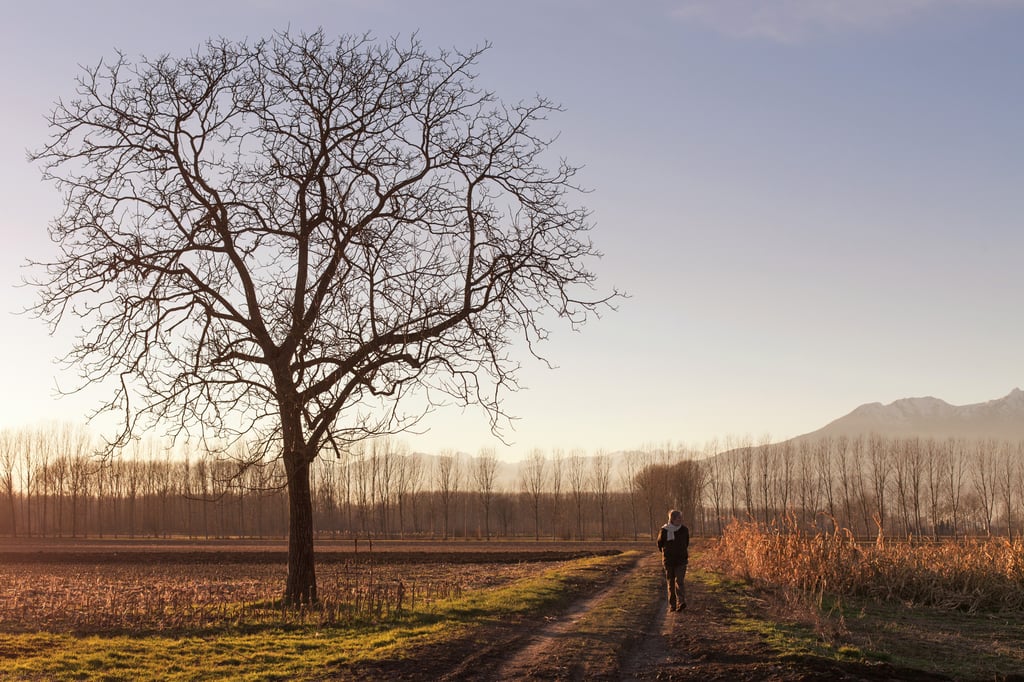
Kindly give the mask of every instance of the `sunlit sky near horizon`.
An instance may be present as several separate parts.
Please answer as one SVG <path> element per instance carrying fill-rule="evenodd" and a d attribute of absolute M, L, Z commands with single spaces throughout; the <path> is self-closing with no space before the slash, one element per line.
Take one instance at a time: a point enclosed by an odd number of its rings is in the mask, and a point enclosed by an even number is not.
<path fill-rule="evenodd" d="M 18 287 L 25 258 L 44 259 L 53 252 L 45 226 L 59 210 L 59 196 L 24 155 L 48 138 L 44 116 L 57 98 L 71 98 L 79 68 L 121 50 L 130 55 L 185 54 L 209 37 L 260 38 L 282 28 L 388 36 L 415 32 L 428 48 L 493 45 L 477 67 L 483 84 L 508 101 L 543 94 L 566 108 L 550 124 L 562 133 L 554 151 L 585 167 L 579 179 L 593 191 L 581 200 L 593 210 L 594 240 L 606 256 L 594 266 L 604 287 L 625 289 L 631 297 L 577 334 L 557 324 L 543 351 L 558 368 L 550 371 L 521 351 L 523 391 L 507 398 L 506 410 L 517 417 L 507 448 L 490 436 L 482 411 L 440 410 L 426 422 L 429 432 L 402 436 L 415 451 L 498 449 L 500 456 L 517 460 L 533 447 L 616 451 L 664 441 L 698 446 L 727 436 L 782 439 L 814 430 L 867 402 L 931 395 L 958 405 L 997 399 L 1024 383 L 1024 86 L 1024 0 L 668 0 L 631 3 L 563 0 L 500 2 L 384 0 L 182 1 L 165 7 L 114 0 L 83 2 L 36 1 L 5 8 L 0 24 L 3 106 L 0 110 L 0 235 L 0 310 L 4 311 L 0 427 L 81 420 L 90 402 L 79 398 L 53 400 L 53 386 L 75 383 L 52 362 L 67 345 L 36 319 L 12 314 L 33 302 L 33 291 Z"/>

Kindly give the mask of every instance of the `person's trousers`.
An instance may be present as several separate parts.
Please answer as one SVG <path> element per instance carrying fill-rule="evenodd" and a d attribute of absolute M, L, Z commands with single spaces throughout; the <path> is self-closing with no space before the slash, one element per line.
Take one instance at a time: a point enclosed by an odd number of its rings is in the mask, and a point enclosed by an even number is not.
<path fill-rule="evenodd" d="M 671 562 L 665 561 L 664 566 L 670 607 L 674 608 L 678 605 L 686 605 L 685 594 L 684 580 L 687 568 L 687 562 Z"/>

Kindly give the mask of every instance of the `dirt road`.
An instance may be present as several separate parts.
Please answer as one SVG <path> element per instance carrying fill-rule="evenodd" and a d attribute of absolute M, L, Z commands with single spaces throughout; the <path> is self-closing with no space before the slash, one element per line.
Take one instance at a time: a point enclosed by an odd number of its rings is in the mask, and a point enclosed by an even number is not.
<path fill-rule="evenodd" d="M 527 626 L 514 637 L 503 642 L 491 656 L 482 656 L 442 677 L 449 680 L 727 680 L 731 682 L 866 680 L 940 680 L 948 679 L 911 670 L 897 670 L 885 664 L 843 663 L 823 658 L 782 656 L 757 634 L 735 626 L 738 618 L 747 614 L 737 613 L 726 593 L 694 581 L 687 581 L 687 610 L 669 613 L 661 588 L 660 556 L 653 554 L 644 558 L 595 594 L 577 603 L 563 614 L 544 623 Z M 605 632 L 595 634 L 586 616 L 614 599 L 632 581 L 642 581 L 654 590 L 647 604 L 636 604 L 637 609 L 646 609 L 646 626 L 622 638 L 609 637 Z"/>
<path fill-rule="evenodd" d="M 748 589 L 709 585 L 687 578 L 687 610 L 668 613 L 659 556 L 653 552 L 642 556 L 614 575 L 604 575 L 585 596 L 558 613 L 544 618 L 506 619 L 476 627 L 459 640 L 417 649 L 401 659 L 361 665 L 341 674 L 338 679 L 371 679 L 487 682 L 511 680 L 656 680 L 663 681 L 688 680 L 741 682 L 888 681 L 914 682 L 949 679 L 942 676 L 894 667 L 884 663 L 870 663 L 780 652 L 752 628 L 740 626 L 742 622 L 775 622 L 780 615 L 778 607 Z"/>
<path fill-rule="evenodd" d="M 567 660 L 563 644 L 567 639 L 587 636 L 579 631 L 580 617 L 614 596 L 627 580 L 638 579 L 637 573 L 653 577 L 654 588 L 660 596 L 660 557 L 653 554 L 638 561 L 629 574 L 623 575 L 594 596 L 575 605 L 568 613 L 533 633 L 525 645 L 510 654 L 493 679 L 508 680 L 528 679 L 565 680 L 748 680 L 797 679 L 774 667 L 772 651 L 754 635 L 729 628 L 732 617 L 719 597 L 698 583 L 689 582 L 687 588 L 688 609 L 680 612 L 669 612 L 663 595 L 656 598 L 646 628 L 635 637 L 628 650 L 615 652 L 615 656 L 596 656 L 602 649 L 619 643 L 596 640 L 583 649 L 592 654 L 576 660 Z"/>

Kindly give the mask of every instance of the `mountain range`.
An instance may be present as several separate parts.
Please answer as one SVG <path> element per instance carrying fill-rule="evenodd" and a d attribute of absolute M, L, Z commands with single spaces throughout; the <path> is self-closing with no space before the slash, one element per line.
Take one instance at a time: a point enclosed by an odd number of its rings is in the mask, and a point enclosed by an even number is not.
<path fill-rule="evenodd" d="M 974 404 L 956 406 L 934 397 L 902 398 L 886 405 L 878 402 L 861 405 L 848 414 L 833 421 L 818 430 L 793 438 L 791 442 L 807 440 L 815 441 L 823 437 L 880 435 L 891 438 L 915 436 L 944 440 L 951 437 L 969 440 L 991 439 L 1015 442 L 1024 440 L 1024 391 L 1017 388 L 1002 398 Z M 500 489 L 515 490 L 519 488 L 520 463 L 500 460 L 497 467 L 496 481 Z M 472 487 L 471 468 L 476 458 L 462 452 L 465 458 L 464 481 L 462 485 Z M 438 456 L 421 453 L 425 460 L 427 475 L 434 470 Z M 626 452 L 614 452 L 611 456 L 617 471 Z M 731 450 L 717 454 L 727 457 L 737 451 Z"/>
<path fill-rule="evenodd" d="M 831 422 L 818 430 L 801 436 L 796 440 L 815 439 L 827 436 L 876 434 L 889 437 L 916 436 L 944 439 L 949 437 L 971 439 L 1024 440 L 1024 391 L 1017 388 L 1004 397 L 986 402 L 957 406 L 933 397 L 904 398 L 885 405 L 877 402 L 861 405 L 848 414 Z"/>

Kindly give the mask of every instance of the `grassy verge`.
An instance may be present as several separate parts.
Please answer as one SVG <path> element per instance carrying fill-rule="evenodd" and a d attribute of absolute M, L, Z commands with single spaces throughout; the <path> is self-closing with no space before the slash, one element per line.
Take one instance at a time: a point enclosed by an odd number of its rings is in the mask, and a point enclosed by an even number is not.
<path fill-rule="evenodd" d="M 176 635 L 135 637 L 128 635 L 79 637 L 67 634 L 0 634 L 0 675 L 3 679 L 92 680 L 164 679 L 169 680 L 290 680 L 319 678 L 361 662 L 408 657 L 418 649 L 464 638 L 469 630 L 498 620 L 536 615 L 560 608 L 592 587 L 597 579 L 636 561 L 632 554 L 574 560 L 545 570 L 501 588 L 471 592 L 459 598 L 436 602 L 427 610 L 408 613 L 390 622 L 346 628 L 282 627 L 271 626 L 196 635 L 185 632 Z"/>
<path fill-rule="evenodd" d="M 908 606 L 902 603 L 884 603 L 871 600 L 855 600 L 841 610 L 846 627 L 845 639 L 873 658 L 885 660 L 895 665 L 944 675 L 961 680 L 998 680 L 1007 678 L 1024 679 L 1024 613 L 972 614 L 933 607 Z"/>
<path fill-rule="evenodd" d="M 789 617 L 786 621 L 779 618 L 780 604 L 776 602 L 774 609 L 766 598 L 767 593 L 757 591 L 750 583 L 726 577 L 716 572 L 698 569 L 689 571 L 688 577 L 716 593 L 732 616 L 731 626 L 742 631 L 758 635 L 778 653 L 780 659 L 796 659 L 808 656 L 815 656 L 839 660 L 862 659 L 865 655 L 854 648 L 836 645 L 822 636 L 820 619 L 813 617 L 811 606 L 803 605 L 793 609 L 793 604 L 786 604 Z"/>
<path fill-rule="evenodd" d="M 1024 619 L 1019 615 L 988 615 L 970 614 L 931 607 L 913 607 L 900 603 L 885 603 L 864 599 L 847 601 L 843 604 L 826 599 L 821 606 L 794 598 L 785 598 L 782 590 L 759 589 L 746 582 L 725 578 L 714 571 L 691 571 L 692 578 L 716 592 L 733 615 L 732 627 L 758 635 L 776 651 L 779 660 L 793 662 L 821 659 L 837 663 L 840 667 L 850 664 L 872 665 L 882 663 L 898 670 L 913 671 L 960 680 L 993 680 L 1010 679 L 1024 669 Z"/>

